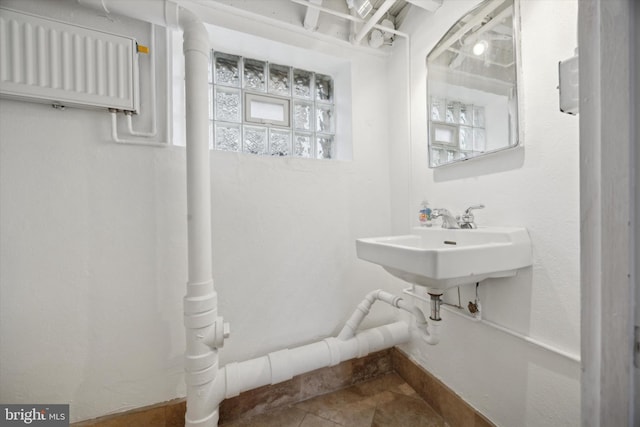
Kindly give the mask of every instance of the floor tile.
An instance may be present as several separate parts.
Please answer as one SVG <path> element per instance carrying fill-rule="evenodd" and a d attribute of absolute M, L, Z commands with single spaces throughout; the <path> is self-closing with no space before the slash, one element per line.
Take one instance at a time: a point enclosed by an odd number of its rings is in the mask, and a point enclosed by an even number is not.
<path fill-rule="evenodd" d="M 291 403 L 301 400 L 301 389 L 302 377 L 295 377 L 295 378 L 278 384 L 262 387 L 244 392 L 235 398 L 226 399 L 221 403 L 220 410 L 220 418 L 222 423 L 245 416 L 249 416 L 267 412 L 290 404 Z"/>
<path fill-rule="evenodd" d="M 447 427 L 440 416 L 396 373 L 389 373 L 370 380 L 340 390 L 303 401 L 279 410 L 271 411 L 260 415 L 238 419 L 221 425 L 221 427 L 340 427 Z"/>
<path fill-rule="evenodd" d="M 307 414 L 305 411 L 292 407 L 287 407 L 285 408 L 271 411 L 267 413 L 247 418 L 242 418 L 225 423 L 220 425 L 220 427 L 299 427 Z"/>
<path fill-rule="evenodd" d="M 300 425 L 300 427 L 340 427 L 340 425 L 335 423 L 331 421 L 317 416 L 312 414 L 307 414 Z"/>
<path fill-rule="evenodd" d="M 369 395 L 371 396 L 386 391 L 416 397 L 418 397 L 417 392 L 410 386 L 396 373 L 390 373 L 369 381 L 359 384 L 355 386 L 359 391 L 365 395 Z"/>
<path fill-rule="evenodd" d="M 346 389 L 314 398 L 308 400 L 295 405 L 298 408 L 320 417 L 326 419 L 344 426 L 355 427 L 370 427 L 376 404 L 369 397 L 359 392 L 355 385 Z"/>
<path fill-rule="evenodd" d="M 443 419 L 425 402 L 418 398 L 395 394 L 395 398 L 391 401 L 382 404 L 377 407 L 370 427 L 445 427 Z"/>
<path fill-rule="evenodd" d="M 440 409 L 440 412 L 447 422 L 453 426 L 473 426 L 475 423 L 475 413 L 471 407 L 464 402 L 451 390 L 445 387 L 441 387 L 438 396 L 438 401 Z"/>
<path fill-rule="evenodd" d="M 157 407 L 154 408 L 134 413 L 122 418 L 116 418 L 107 420 L 93 424 L 97 427 L 138 427 L 155 426 L 160 425 L 164 426 L 164 407 Z"/>

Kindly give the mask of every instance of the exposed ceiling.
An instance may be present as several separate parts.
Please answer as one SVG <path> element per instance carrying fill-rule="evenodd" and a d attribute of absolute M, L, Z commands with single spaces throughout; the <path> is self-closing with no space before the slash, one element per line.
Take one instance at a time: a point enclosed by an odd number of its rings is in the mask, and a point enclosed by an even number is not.
<path fill-rule="evenodd" d="M 390 21 L 393 25 L 393 29 L 399 30 L 402 24 L 412 8 L 422 8 L 432 12 L 439 8 L 443 0 L 369 0 L 373 7 L 371 11 L 363 19 L 348 7 L 347 0 L 214 0 L 217 2 L 252 13 L 271 18 L 284 23 L 303 27 L 310 31 L 329 36 L 337 40 L 363 46 L 378 48 L 392 43 L 390 34 L 381 24 L 384 20 L 387 27 Z M 380 37 L 381 32 L 385 37 L 382 44 L 376 43 L 371 43 L 372 36 Z M 371 34 L 377 30 L 377 34 Z"/>

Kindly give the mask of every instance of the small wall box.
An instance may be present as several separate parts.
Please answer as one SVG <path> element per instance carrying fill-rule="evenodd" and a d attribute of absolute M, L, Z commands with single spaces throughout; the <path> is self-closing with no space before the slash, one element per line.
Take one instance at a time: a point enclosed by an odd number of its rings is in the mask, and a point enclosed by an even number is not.
<path fill-rule="evenodd" d="M 559 62 L 559 103 L 560 111 L 568 114 L 577 115 L 579 108 L 579 83 L 578 60 L 578 56 L 577 55 L 566 60 Z"/>

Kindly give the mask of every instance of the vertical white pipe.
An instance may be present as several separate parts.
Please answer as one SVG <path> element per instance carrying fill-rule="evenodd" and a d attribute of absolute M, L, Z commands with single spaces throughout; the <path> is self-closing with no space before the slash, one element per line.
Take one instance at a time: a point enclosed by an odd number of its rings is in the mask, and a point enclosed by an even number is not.
<path fill-rule="evenodd" d="M 156 69 L 157 65 L 156 36 L 156 31 L 155 24 L 150 23 L 150 43 L 149 80 L 150 78 L 149 85 L 151 89 L 150 95 L 151 113 L 151 131 L 147 132 L 134 130 L 133 127 L 132 118 L 130 114 L 126 114 L 127 124 L 127 129 L 130 135 L 145 137 L 154 137 L 158 134 L 157 123 L 157 118 L 158 114 L 157 107 L 157 90 L 156 86 L 157 78 L 157 73 Z M 166 140 L 169 141 L 169 134 L 167 130 Z M 167 116 L 167 123 L 169 123 L 169 116 Z"/>
<path fill-rule="evenodd" d="M 217 403 L 208 398 L 212 391 L 218 368 L 218 351 L 214 343 L 205 339 L 215 331 L 215 322 L 222 322 L 217 317 L 217 295 L 214 289 L 212 276 L 211 207 L 208 106 L 208 79 L 209 45 L 208 34 L 204 26 L 195 15 L 184 9 L 180 9 L 179 21 L 184 33 L 186 125 L 188 253 L 188 270 L 189 278 L 185 300 L 185 326 L 187 330 L 186 368 L 187 400 L 186 426 L 216 426 L 219 416 Z M 213 342 L 220 338 L 213 335 Z"/>
<path fill-rule="evenodd" d="M 187 386 L 187 411 L 184 422 L 187 427 L 215 427 L 219 417 L 218 407 L 224 382 L 218 374 L 218 347 L 222 346 L 224 331 L 222 319 L 217 316 L 217 297 L 212 280 L 211 205 L 208 106 L 208 81 L 209 45 L 208 32 L 196 15 L 170 1 L 144 0 L 77 0 L 82 4 L 110 13 L 120 14 L 144 21 L 166 26 L 178 26 L 183 30 L 184 38 L 183 48 L 185 60 L 187 195 L 188 253 L 188 276 L 187 291 L 184 300 L 184 319 L 186 332 L 185 379 Z"/>
<path fill-rule="evenodd" d="M 181 9 L 180 23 L 184 31 L 186 114 L 187 195 L 189 256 L 188 268 L 190 288 L 187 295 L 202 295 L 201 287 L 207 291 L 212 280 L 211 213 L 209 149 L 208 130 L 208 77 L 209 45 L 207 31 L 194 15 Z"/>

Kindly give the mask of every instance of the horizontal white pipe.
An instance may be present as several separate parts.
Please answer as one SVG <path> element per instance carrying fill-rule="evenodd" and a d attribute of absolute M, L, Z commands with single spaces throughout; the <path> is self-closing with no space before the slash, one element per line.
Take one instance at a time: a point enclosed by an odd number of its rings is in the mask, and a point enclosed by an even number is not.
<path fill-rule="evenodd" d="M 165 0 L 77 0 L 78 4 L 98 10 L 108 14 L 114 13 L 143 21 L 153 23 L 162 26 L 166 26 L 174 28 L 178 27 L 179 8 L 176 2 Z"/>
<path fill-rule="evenodd" d="M 352 338 L 345 340 L 332 338 L 291 349 L 286 349 L 270 353 L 268 355 L 241 362 L 232 362 L 219 369 L 214 379 L 209 383 L 209 373 L 205 370 L 194 373 L 194 384 L 189 389 L 193 396 L 192 404 L 196 403 L 202 408 L 198 413 L 187 413 L 187 425 L 196 426 L 215 426 L 218 420 L 220 403 L 225 399 L 256 388 L 286 381 L 296 376 L 326 367 L 334 366 L 339 363 L 409 342 L 410 337 L 409 326 L 402 321 L 359 332 Z"/>
<path fill-rule="evenodd" d="M 148 132 L 135 130 L 133 127 L 132 114 L 125 114 L 126 119 L 127 123 L 127 130 L 129 134 L 133 136 L 151 138 L 157 136 L 156 113 L 157 115 L 156 108 L 153 108 L 152 114 L 153 116 L 151 128 L 153 128 Z"/>
<path fill-rule="evenodd" d="M 259 358 L 243 362 L 229 364 L 223 368 L 226 374 L 226 398 L 235 396 L 242 392 L 266 385 L 279 383 L 290 379 L 296 376 L 358 357 L 363 357 L 370 353 L 383 350 L 410 341 L 409 326 L 404 322 L 398 322 L 359 332 L 347 341 L 333 338 L 291 349 L 282 350 Z"/>
<path fill-rule="evenodd" d="M 137 140 L 123 139 L 119 137 L 117 129 L 117 111 L 111 111 L 111 137 L 114 142 L 122 144 L 137 145 L 143 146 L 158 147 L 167 147 L 169 143 L 163 142 L 147 141 L 141 140 Z"/>
<path fill-rule="evenodd" d="M 484 324 L 493 328 L 531 344 L 568 359 L 574 362 L 580 363 L 581 359 L 580 356 L 565 351 L 526 335 L 520 333 L 506 327 L 500 325 L 488 320 L 480 318 L 480 319 L 469 316 L 460 312 L 459 309 L 452 307 L 444 306 L 440 308 L 478 323 Z"/>
<path fill-rule="evenodd" d="M 463 310 L 456 307 L 450 307 L 445 305 L 441 305 L 441 309 L 442 309 L 475 322 L 481 323 L 501 331 L 512 336 L 556 354 L 575 362 L 580 363 L 581 359 L 580 356 L 565 351 L 526 335 L 520 333 L 508 328 L 482 318 L 470 316 L 460 311 Z M 414 292 L 410 286 L 409 288 L 403 289 L 403 293 L 407 294 L 425 302 L 430 302 L 430 300 Z"/>

